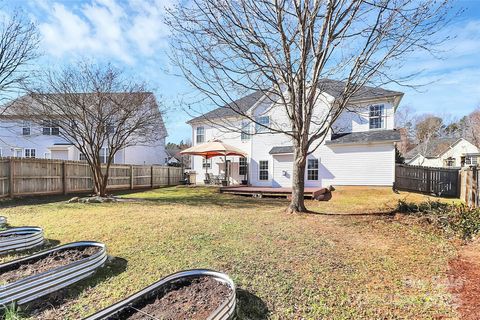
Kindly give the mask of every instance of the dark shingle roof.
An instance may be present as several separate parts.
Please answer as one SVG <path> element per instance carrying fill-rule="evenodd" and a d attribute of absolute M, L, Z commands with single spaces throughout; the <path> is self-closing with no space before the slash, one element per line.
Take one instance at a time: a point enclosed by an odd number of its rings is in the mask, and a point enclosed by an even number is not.
<path fill-rule="evenodd" d="M 272 148 L 269 152 L 269 154 L 288 154 L 293 153 L 293 146 L 274 146 L 276 147 L 272 147 Z"/>
<path fill-rule="evenodd" d="M 243 114 L 251 108 L 259 99 L 263 97 L 265 93 L 259 90 L 252 93 L 231 103 L 189 120 L 187 123 L 192 123 L 197 121 L 217 119 L 227 117 L 235 116 L 239 114 Z M 378 87 L 364 86 L 352 97 L 352 101 L 368 99 L 382 98 L 399 96 L 403 96 L 403 92 L 388 90 Z M 320 91 L 327 93 L 335 98 L 339 98 L 343 92 L 345 84 L 344 82 L 330 79 L 322 79 L 319 84 Z"/>
<path fill-rule="evenodd" d="M 356 94 L 351 98 L 352 100 L 373 99 L 378 98 L 399 96 L 403 96 L 403 93 L 401 92 L 389 90 L 378 87 L 366 86 L 362 86 Z M 327 93 L 335 98 L 339 98 L 342 94 L 345 86 L 345 82 L 329 79 L 321 79 L 318 86 L 322 91 Z"/>
<path fill-rule="evenodd" d="M 439 156 L 448 150 L 448 149 L 461 139 L 458 138 L 438 138 L 434 139 L 430 139 L 427 143 L 422 143 L 418 145 L 414 148 L 405 154 L 405 159 L 411 159 L 420 154 L 421 155 L 427 158 L 435 158 Z"/>
<path fill-rule="evenodd" d="M 221 107 L 215 109 L 211 111 L 194 118 L 188 121 L 187 123 L 191 123 L 196 121 L 216 119 L 227 117 L 235 116 L 239 114 L 243 114 L 249 110 L 264 94 L 262 91 L 256 91 L 231 103 Z"/>
<path fill-rule="evenodd" d="M 374 131 L 359 132 L 336 134 L 332 135 L 331 140 L 325 142 L 326 145 L 334 145 L 345 144 L 360 143 L 377 142 L 396 141 L 400 141 L 400 132 L 396 130 L 378 130 Z"/>

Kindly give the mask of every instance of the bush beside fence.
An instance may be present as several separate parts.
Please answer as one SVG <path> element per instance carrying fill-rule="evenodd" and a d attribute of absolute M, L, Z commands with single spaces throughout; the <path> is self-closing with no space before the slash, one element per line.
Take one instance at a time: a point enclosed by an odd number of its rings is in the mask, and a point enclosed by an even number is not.
<path fill-rule="evenodd" d="M 68 161 L 44 159 L 10 158 L 0 158 L 0 197 L 8 197 L 38 195 L 47 195 L 89 192 L 93 191 L 93 183 L 92 174 L 89 166 L 86 162 L 78 161 Z M 113 164 L 109 170 L 108 190 L 123 190 L 178 185 L 183 178 L 183 169 L 178 167 L 171 167 L 156 165 L 135 165 Z"/>

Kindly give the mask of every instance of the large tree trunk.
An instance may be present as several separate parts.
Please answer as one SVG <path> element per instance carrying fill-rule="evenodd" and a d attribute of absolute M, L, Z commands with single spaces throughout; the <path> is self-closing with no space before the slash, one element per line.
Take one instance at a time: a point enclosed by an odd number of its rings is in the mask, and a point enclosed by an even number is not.
<path fill-rule="evenodd" d="M 294 146 L 294 158 L 293 165 L 292 184 L 292 188 L 291 203 L 287 209 L 287 213 L 294 213 L 307 212 L 304 201 L 304 193 L 305 171 L 306 164 L 307 152 L 306 148 Z"/>

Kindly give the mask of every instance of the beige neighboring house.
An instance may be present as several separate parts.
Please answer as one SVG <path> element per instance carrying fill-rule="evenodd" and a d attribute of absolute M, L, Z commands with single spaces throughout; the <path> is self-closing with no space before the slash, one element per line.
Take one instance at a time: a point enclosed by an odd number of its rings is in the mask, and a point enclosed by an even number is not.
<path fill-rule="evenodd" d="M 470 142 L 463 138 L 439 138 L 435 139 L 432 139 L 426 143 L 419 144 L 405 155 L 405 163 L 411 165 L 416 165 L 434 167 L 461 167 L 475 165 L 479 162 L 480 153 L 480 149 Z"/>

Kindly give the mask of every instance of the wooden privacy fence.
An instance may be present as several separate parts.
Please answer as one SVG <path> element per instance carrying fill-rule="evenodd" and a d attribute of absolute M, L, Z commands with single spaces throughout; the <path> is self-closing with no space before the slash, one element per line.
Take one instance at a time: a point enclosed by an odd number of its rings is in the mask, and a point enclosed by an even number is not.
<path fill-rule="evenodd" d="M 79 161 L 68 161 L 44 159 L 9 158 L 0 158 L 0 197 L 11 196 L 46 195 L 89 192 L 93 191 L 93 182 L 91 170 L 87 163 Z M 178 167 L 135 165 L 114 164 L 109 168 L 108 190 L 124 190 L 142 188 L 151 188 L 165 186 L 178 185 L 183 178 L 183 169 Z"/>
<path fill-rule="evenodd" d="M 475 166 L 471 167 L 461 169 L 461 184 L 460 199 L 464 200 L 467 205 L 471 207 L 476 208 L 480 206 L 480 190 L 479 185 L 480 187 L 479 174 L 479 168 Z"/>
<path fill-rule="evenodd" d="M 459 175 L 460 169 L 456 168 L 444 168 L 430 167 L 396 164 L 395 171 L 395 188 L 401 190 L 412 191 L 446 197 L 459 197 L 460 193 L 460 183 Z"/>

